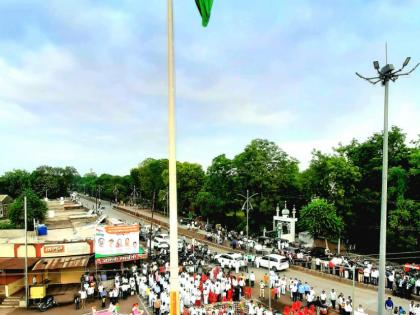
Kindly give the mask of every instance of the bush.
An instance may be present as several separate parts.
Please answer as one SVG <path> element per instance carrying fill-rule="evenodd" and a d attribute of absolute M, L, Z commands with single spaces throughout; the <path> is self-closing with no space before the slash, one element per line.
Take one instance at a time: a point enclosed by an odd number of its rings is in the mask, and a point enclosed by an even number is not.
<path fill-rule="evenodd" d="M 0 230 L 3 229 L 13 229 L 15 228 L 14 224 L 11 223 L 10 220 L 1 220 L 0 223 Z"/>

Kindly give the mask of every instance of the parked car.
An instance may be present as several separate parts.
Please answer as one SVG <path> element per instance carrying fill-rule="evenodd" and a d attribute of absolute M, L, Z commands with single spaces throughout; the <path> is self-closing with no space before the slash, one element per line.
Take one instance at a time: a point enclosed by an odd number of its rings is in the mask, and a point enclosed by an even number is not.
<path fill-rule="evenodd" d="M 263 267 L 264 268 L 268 268 L 272 270 L 277 271 L 284 270 L 289 268 L 289 264 L 287 258 L 281 255 L 273 254 L 268 254 L 270 255 L 260 256 L 255 259 L 255 264 L 257 268 Z"/>
<path fill-rule="evenodd" d="M 226 253 L 222 254 L 215 255 L 215 259 L 221 266 L 223 268 L 227 267 L 231 269 L 237 267 L 241 268 L 245 266 L 245 263 L 241 254 L 235 253 Z"/>
<path fill-rule="evenodd" d="M 326 253 L 326 249 L 322 247 L 313 247 L 310 251 L 310 253 L 309 253 L 311 257 L 320 258 L 322 260 L 330 260 L 328 255 Z"/>

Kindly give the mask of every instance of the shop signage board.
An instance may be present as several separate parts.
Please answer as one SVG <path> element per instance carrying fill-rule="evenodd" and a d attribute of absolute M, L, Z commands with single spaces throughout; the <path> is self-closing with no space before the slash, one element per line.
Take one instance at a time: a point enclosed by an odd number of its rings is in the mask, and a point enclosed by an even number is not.
<path fill-rule="evenodd" d="M 116 226 L 104 225 L 97 225 L 95 235 L 95 258 L 104 258 L 116 256 L 131 255 L 138 255 L 143 253 L 143 249 L 139 246 L 139 224 L 133 225 L 120 225 Z"/>
<path fill-rule="evenodd" d="M 132 255 L 113 256 L 101 258 L 97 258 L 96 260 L 96 264 L 100 265 L 118 263 L 130 261 L 135 261 L 140 259 L 144 259 L 148 256 L 144 254 L 130 254 Z"/>
<path fill-rule="evenodd" d="M 42 257 L 60 257 L 65 256 L 82 255 L 91 254 L 91 250 L 90 246 L 88 242 L 75 242 L 73 243 L 67 243 L 47 244 L 43 245 L 40 253 Z"/>

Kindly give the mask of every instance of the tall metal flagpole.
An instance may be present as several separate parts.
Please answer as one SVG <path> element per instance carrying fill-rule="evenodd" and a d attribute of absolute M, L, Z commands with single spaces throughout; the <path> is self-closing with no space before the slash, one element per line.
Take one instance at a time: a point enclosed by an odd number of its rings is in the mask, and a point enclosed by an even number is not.
<path fill-rule="evenodd" d="M 177 241 L 178 237 L 177 206 L 176 168 L 175 119 L 175 81 L 174 70 L 173 19 L 173 0 L 167 0 L 167 6 L 168 14 L 167 18 L 168 26 L 168 112 L 169 146 L 169 212 L 170 234 L 170 315 L 179 315 L 179 304 L 178 257 Z"/>
<path fill-rule="evenodd" d="M 27 254 L 28 256 L 27 247 L 27 198 L 28 197 L 24 196 L 24 215 L 25 225 L 24 223 L 25 229 L 25 306 L 28 307 L 28 263 L 28 259 Z"/>

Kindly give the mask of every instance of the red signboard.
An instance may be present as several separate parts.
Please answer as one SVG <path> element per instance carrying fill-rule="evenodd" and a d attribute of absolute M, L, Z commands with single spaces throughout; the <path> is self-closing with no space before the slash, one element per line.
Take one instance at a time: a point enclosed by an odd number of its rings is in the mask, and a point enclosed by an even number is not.
<path fill-rule="evenodd" d="M 63 253 L 64 251 L 65 250 L 64 245 L 58 245 L 48 246 L 46 245 L 43 247 L 44 253 Z"/>
<path fill-rule="evenodd" d="M 144 259 L 148 256 L 144 254 L 143 255 L 137 254 L 131 254 L 129 255 L 108 257 L 102 258 L 98 258 L 96 259 L 96 263 L 101 265 L 105 264 L 120 263 L 120 262 L 133 261 L 141 259 Z"/>

